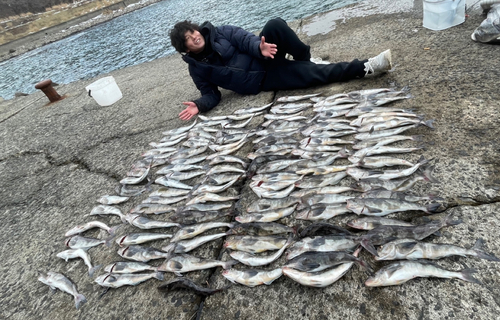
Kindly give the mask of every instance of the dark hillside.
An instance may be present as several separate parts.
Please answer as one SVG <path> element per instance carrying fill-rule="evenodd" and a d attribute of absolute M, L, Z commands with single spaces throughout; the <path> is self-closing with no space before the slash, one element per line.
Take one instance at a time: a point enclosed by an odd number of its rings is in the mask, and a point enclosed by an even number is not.
<path fill-rule="evenodd" d="M 71 0 L 14 0 L 2 0 L 0 3 L 0 19 L 6 18 L 6 17 L 19 15 L 30 12 L 33 13 L 37 13 L 44 12 L 46 8 L 49 8 L 53 6 L 68 3 L 72 3 L 77 1 Z"/>

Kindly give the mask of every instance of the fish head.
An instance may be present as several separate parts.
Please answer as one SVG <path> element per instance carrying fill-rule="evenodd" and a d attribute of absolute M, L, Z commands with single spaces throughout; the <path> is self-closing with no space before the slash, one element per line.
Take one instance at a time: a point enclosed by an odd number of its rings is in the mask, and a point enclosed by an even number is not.
<path fill-rule="evenodd" d="M 375 275 L 375 276 L 368 278 L 365 282 L 365 286 L 370 287 L 375 287 L 382 286 L 384 285 L 384 281 L 382 279 L 379 275 Z"/>
<path fill-rule="evenodd" d="M 378 257 L 376 255 L 375 260 L 379 261 L 382 260 L 392 260 L 396 258 L 396 246 L 392 243 L 388 243 L 379 247 L 377 251 Z"/>

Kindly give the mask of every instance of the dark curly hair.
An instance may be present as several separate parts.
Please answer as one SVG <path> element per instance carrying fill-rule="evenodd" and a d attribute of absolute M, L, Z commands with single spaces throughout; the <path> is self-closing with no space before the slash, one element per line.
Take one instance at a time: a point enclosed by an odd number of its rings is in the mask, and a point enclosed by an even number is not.
<path fill-rule="evenodd" d="M 186 52 L 187 50 L 185 43 L 185 35 L 188 31 L 192 32 L 196 31 L 200 31 L 200 27 L 196 24 L 195 24 L 190 21 L 185 20 L 177 23 L 170 32 L 169 34 L 172 46 L 180 53 Z"/>

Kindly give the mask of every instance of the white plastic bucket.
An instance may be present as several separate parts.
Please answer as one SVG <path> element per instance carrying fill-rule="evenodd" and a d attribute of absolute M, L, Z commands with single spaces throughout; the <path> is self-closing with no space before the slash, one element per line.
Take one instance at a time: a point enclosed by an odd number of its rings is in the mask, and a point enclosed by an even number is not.
<path fill-rule="evenodd" d="M 423 26 L 426 28 L 437 31 L 446 29 L 462 23 L 465 21 L 465 0 L 423 0 Z"/>
<path fill-rule="evenodd" d="M 107 106 L 111 105 L 117 101 L 122 98 L 122 93 L 117 85 L 113 76 L 109 76 L 100 79 L 85 87 L 89 95 L 89 96 L 93 97 L 96 102 L 101 106 Z"/>

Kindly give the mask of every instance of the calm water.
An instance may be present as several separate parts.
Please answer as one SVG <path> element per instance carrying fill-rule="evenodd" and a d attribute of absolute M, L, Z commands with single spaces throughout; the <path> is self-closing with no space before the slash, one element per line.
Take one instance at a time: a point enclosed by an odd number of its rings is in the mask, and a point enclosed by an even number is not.
<path fill-rule="evenodd" d="M 101 74 L 125 67 L 149 61 L 175 53 L 168 38 L 168 33 L 175 23 L 186 19 L 200 24 L 205 21 L 210 21 L 215 25 L 230 24 L 239 26 L 249 31 L 260 30 L 267 20 L 276 17 L 281 17 L 289 21 L 299 19 L 310 15 L 335 9 L 351 4 L 360 0 L 311 0 L 307 1 L 291 0 L 209 0 L 205 1 L 189 0 L 165 0 L 117 18 L 61 40 L 0 63 L 0 96 L 7 100 L 14 97 L 15 92 L 31 93 L 35 91 L 34 85 L 40 81 L 49 78 L 53 81 L 62 84 L 95 77 Z"/>

